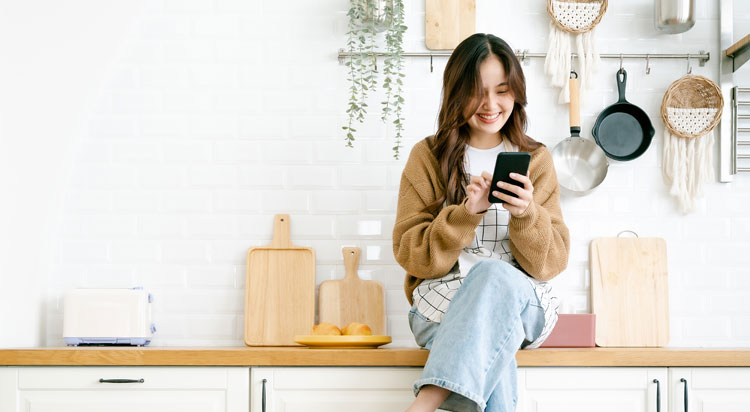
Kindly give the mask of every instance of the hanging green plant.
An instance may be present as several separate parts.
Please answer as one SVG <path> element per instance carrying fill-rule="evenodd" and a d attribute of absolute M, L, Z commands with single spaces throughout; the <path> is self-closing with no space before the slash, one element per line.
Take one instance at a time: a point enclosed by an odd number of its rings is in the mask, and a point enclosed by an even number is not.
<path fill-rule="evenodd" d="M 363 123 L 367 112 L 367 96 L 377 87 L 377 59 L 375 53 L 379 38 L 379 33 L 384 32 L 385 51 L 382 86 L 385 91 L 385 100 L 381 102 L 382 110 L 381 120 L 385 122 L 391 117 L 395 133 L 394 158 L 399 158 L 403 128 L 403 119 L 402 112 L 404 100 L 402 96 L 403 88 L 403 34 L 407 28 L 404 24 L 404 13 L 403 0 L 350 0 L 349 21 L 347 36 L 347 44 L 348 58 L 345 63 L 348 70 L 347 79 L 350 83 L 348 106 L 348 124 L 342 128 L 346 131 L 346 146 L 353 147 L 356 130 L 353 123 Z"/>

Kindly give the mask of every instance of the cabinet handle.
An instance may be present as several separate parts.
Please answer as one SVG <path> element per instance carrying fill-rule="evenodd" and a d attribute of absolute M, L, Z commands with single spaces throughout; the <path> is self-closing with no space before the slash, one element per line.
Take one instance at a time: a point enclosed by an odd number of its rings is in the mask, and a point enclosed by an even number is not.
<path fill-rule="evenodd" d="M 688 412 L 688 383 L 686 379 L 681 377 L 680 381 L 684 383 L 684 412 Z"/>
<path fill-rule="evenodd" d="M 262 405 L 262 412 L 266 412 L 266 387 L 267 379 L 264 378 L 262 381 L 262 397 L 261 401 Z"/>
<path fill-rule="evenodd" d="M 656 383 L 656 412 L 660 412 L 661 397 L 660 394 L 660 383 L 658 379 L 653 379 L 653 382 Z"/>
<path fill-rule="evenodd" d="M 144 383 L 144 379 L 143 378 L 139 379 L 104 379 L 102 378 L 98 380 L 101 383 Z"/>

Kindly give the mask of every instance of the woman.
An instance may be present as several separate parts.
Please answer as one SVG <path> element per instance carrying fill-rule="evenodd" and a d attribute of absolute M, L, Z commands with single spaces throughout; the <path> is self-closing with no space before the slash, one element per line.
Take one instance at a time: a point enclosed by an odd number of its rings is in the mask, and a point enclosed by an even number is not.
<path fill-rule="evenodd" d="M 550 153 L 544 145 L 526 136 L 526 88 L 521 66 L 509 45 L 496 36 L 479 33 L 469 37 L 456 47 L 444 69 L 443 96 L 437 133 L 416 144 L 412 150 L 401 178 L 393 244 L 395 258 L 406 271 L 405 291 L 412 308 L 409 314 L 410 325 L 418 345 L 431 350 L 422 376 L 414 385 L 416 400 L 407 411 L 434 411 L 438 408 L 454 411 L 514 411 L 517 397 L 515 352 L 521 347 L 536 348 L 548 335 L 557 319 L 557 303 L 546 282 L 566 268 L 569 251 L 569 232 L 563 221 L 559 203 L 559 188 Z M 528 175 L 511 174 L 522 186 L 497 184 L 518 197 L 509 196 L 490 186 L 497 152 L 518 151 L 532 152 Z M 489 203 L 488 196 L 490 191 L 506 203 Z"/>

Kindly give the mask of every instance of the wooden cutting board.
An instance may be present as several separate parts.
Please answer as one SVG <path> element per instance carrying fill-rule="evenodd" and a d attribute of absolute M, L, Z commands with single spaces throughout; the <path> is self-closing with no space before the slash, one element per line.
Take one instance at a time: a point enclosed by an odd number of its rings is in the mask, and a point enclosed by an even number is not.
<path fill-rule="evenodd" d="M 476 32 L 476 0 L 426 0 L 425 7 L 425 41 L 427 49 L 436 50 L 452 50 L 463 40 Z"/>
<path fill-rule="evenodd" d="M 660 238 L 614 238 L 595 238 L 590 245 L 591 285 L 592 311 L 596 316 L 596 326 L 595 341 L 598 346 L 607 347 L 659 347 L 667 345 L 669 341 L 669 315 L 666 242 Z"/>
<path fill-rule="evenodd" d="M 346 247 L 342 250 L 346 272 L 343 280 L 331 280 L 322 282 L 319 289 L 319 316 L 320 322 L 329 322 L 342 328 L 352 322 L 364 323 L 370 326 L 373 335 L 386 335 L 386 327 L 385 306 L 383 285 L 377 281 L 360 279 L 357 273 L 357 269 L 361 253 L 360 247 Z"/>
<path fill-rule="evenodd" d="M 247 256 L 245 318 L 245 344 L 249 346 L 301 346 L 294 341 L 294 335 L 306 335 L 311 332 L 315 316 L 315 256 L 312 248 L 294 246 L 290 240 L 290 220 L 288 214 L 279 214 L 274 216 L 274 230 L 272 243 L 265 246 L 249 248 Z"/>

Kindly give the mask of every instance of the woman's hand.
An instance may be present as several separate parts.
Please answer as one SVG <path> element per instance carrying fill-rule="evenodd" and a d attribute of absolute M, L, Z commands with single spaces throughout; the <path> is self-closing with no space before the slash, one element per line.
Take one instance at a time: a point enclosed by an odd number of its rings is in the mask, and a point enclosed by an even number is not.
<path fill-rule="evenodd" d="M 469 185 L 467 186 L 466 191 L 467 197 L 466 206 L 470 213 L 475 214 L 481 213 L 488 209 L 491 204 L 488 199 L 492 176 L 488 172 L 484 171 L 481 176 L 471 176 Z"/>
<path fill-rule="evenodd" d="M 518 196 L 517 198 L 497 191 L 493 191 L 494 196 L 504 201 L 502 205 L 505 209 L 509 211 L 514 217 L 524 213 L 533 199 L 533 191 L 534 189 L 528 174 L 526 176 L 515 173 L 511 173 L 509 177 L 522 183 L 522 187 L 502 182 L 498 182 L 498 187 L 514 193 Z"/>

